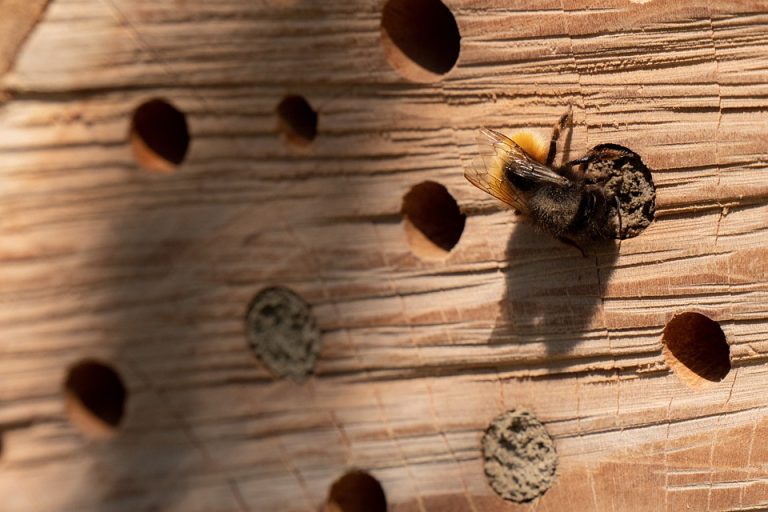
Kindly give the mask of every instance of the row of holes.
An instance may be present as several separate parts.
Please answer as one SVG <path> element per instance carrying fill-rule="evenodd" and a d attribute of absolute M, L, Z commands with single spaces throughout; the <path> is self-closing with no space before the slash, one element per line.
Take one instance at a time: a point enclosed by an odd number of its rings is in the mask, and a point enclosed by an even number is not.
<path fill-rule="evenodd" d="M 174 171 L 184 160 L 190 145 L 190 134 L 185 114 L 166 100 L 157 98 L 141 104 L 134 112 L 131 124 L 130 139 L 136 160 L 143 167 L 150 170 L 162 172 Z M 284 139 L 291 144 L 306 145 L 314 139 L 317 133 L 317 114 L 302 96 L 290 95 L 283 98 L 276 108 L 278 119 L 278 127 Z"/>
<path fill-rule="evenodd" d="M 389 0 L 383 9 L 381 23 L 381 36 L 386 58 L 395 69 L 408 79 L 420 82 L 435 80 L 452 69 L 457 62 L 460 50 L 460 34 L 453 13 L 439 0 Z M 131 140 L 137 160 L 146 168 L 159 171 L 171 171 L 184 160 L 190 143 L 188 126 L 184 115 L 168 102 L 157 99 L 144 104 L 135 111 L 131 132 Z M 317 135 L 318 115 L 304 97 L 292 95 L 284 98 L 277 107 L 280 130 L 287 141 L 297 144 L 309 144 Z"/>
<path fill-rule="evenodd" d="M 70 368 L 64 383 L 64 391 L 67 414 L 74 425 L 86 436 L 95 439 L 105 439 L 111 437 L 116 433 L 124 415 L 128 395 L 126 387 L 119 373 L 111 366 L 104 362 L 90 359 L 79 362 Z M 346 473 L 331 485 L 325 508 L 325 512 L 386 512 L 386 499 L 384 491 L 379 481 L 366 472 L 356 470 Z"/>
<path fill-rule="evenodd" d="M 696 387 L 704 383 L 721 381 L 731 370 L 729 346 L 719 324 L 701 313 L 687 312 L 675 316 L 665 327 L 662 337 L 664 358 L 668 366 L 688 385 Z M 71 367 L 64 383 L 67 412 L 72 422 L 87 436 L 99 438 L 108 437 L 114 434 L 122 420 L 128 393 L 121 377 L 111 366 L 96 360 L 84 360 Z"/>
<path fill-rule="evenodd" d="M 453 16 L 448 8 L 438 0 L 390 0 L 384 7 L 381 24 L 382 38 L 388 60 L 404 75 L 420 81 L 446 72 L 452 68 L 458 57 L 460 36 Z M 407 238 L 414 254 L 427 261 L 442 260 L 457 243 L 463 231 L 465 219 L 456 202 L 444 186 L 428 181 L 415 186 L 403 199 L 402 210 Z M 136 160 L 143 168 L 163 172 L 173 171 L 185 158 L 190 145 L 190 134 L 185 114 L 164 99 L 153 99 L 140 105 L 134 113 L 131 125 L 130 138 Z M 290 95 L 283 98 L 277 106 L 278 128 L 285 141 L 297 145 L 307 145 L 316 138 L 318 127 L 318 114 L 303 96 Z"/>
<path fill-rule="evenodd" d="M 84 360 L 71 367 L 64 382 L 64 389 L 66 409 L 71 421 L 84 435 L 94 438 L 109 438 L 117 432 L 124 416 L 128 394 L 127 389 L 119 373 L 108 364 L 95 360 Z M 698 387 L 707 382 L 721 381 L 730 371 L 730 360 L 729 347 L 723 332 L 718 324 L 701 313 L 687 312 L 676 316 L 665 326 L 662 337 L 664 358 L 668 366 L 689 386 Z M 332 484 L 323 511 L 328 512 L 387 512 L 385 493 L 380 483 L 369 474 L 361 471 L 350 471 Z"/>
<path fill-rule="evenodd" d="M 414 254 L 426 260 L 443 260 L 457 243 L 464 229 L 465 217 L 455 200 L 443 185 L 429 181 L 414 186 L 403 198 L 402 209 L 407 237 Z M 164 172 L 171 171 L 184 160 L 190 144 L 189 130 L 184 114 L 164 99 L 153 99 L 144 103 L 135 110 L 131 125 L 131 141 L 135 156 L 140 165 L 148 169 Z M 281 130 L 287 141 L 298 144 L 306 144 L 316 136 L 317 114 L 301 96 L 287 96 L 278 104 L 277 111 Z"/>

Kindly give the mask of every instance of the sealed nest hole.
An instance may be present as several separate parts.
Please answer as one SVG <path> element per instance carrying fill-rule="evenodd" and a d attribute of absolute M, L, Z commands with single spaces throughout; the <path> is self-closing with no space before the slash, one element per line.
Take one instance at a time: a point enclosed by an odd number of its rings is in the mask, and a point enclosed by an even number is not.
<path fill-rule="evenodd" d="M 289 289 L 281 287 L 271 287 L 263 290 L 255 297 L 248 310 L 246 317 L 247 339 L 252 350 L 273 374 L 301 381 L 311 374 L 320 349 L 321 334 L 309 305 L 297 294 Z"/>
<path fill-rule="evenodd" d="M 542 423 L 528 411 L 513 409 L 496 417 L 487 428 L 482 441 L 485 474 L 490 485 L 497 494 L 506 500 L 520 503 L 530 501 L 544 494 L 551 486 L 555 480 L 558 458 L 553 441 Z"/>
<path fill-rule="evenodd" d="M 613 144 L 605 144 L 594 147 L 592 152 L 610 152 L 614 157 L 597 159 L 589 163 L 585 170 L 588 182 L 600 184 L 607 200 L 609 208 L 607 218 L 612 221 L 611 238 L 622 239 L 633 238 L 643 232 L 654 221 L 656 209 L 656 191 L 651 172 L 643 162 L 640 156 L 627 148 Z"/>

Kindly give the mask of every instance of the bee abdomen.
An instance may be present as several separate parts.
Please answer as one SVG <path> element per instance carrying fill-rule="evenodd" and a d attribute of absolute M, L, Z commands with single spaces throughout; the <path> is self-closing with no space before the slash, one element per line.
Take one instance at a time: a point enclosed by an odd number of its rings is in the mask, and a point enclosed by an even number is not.
<path fill-rule="evenodd" d="M 560 187 L 553 185 L 543 185 L 536 190 L 529 199 L 530 213 L 531 220 L 545 231 L 556 237 L 560 237 L 569 233 L 569 229 L 579 213 L 582 201 L 582 194 L 578 186 Z"/>

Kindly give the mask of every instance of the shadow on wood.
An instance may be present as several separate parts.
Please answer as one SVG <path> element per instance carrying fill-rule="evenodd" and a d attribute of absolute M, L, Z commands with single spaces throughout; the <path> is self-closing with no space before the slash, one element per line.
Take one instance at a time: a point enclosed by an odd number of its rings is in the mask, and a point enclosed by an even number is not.
<path fill-rule="evenodd" d="M 619 243 L 608 242 L 585 249 L 586 257 L 576 249 L 551 238 L 527 224 L 519 224 L 512 232 L 508 241 L 506 253 L 508 267 L 505 273 L 505 293 L 500 305 L 500 314 L 490 340 L 490 344 L 520 344 L 523 360 L 527 353 L 540 353 L 540 351 L 526 350 L 524 344 L 544 344 L 548 358 L 534 363 L 536 367 L 567 356 L 579 342 L 594 331 L 603 336 L 606 329 L 601 319 L 603 296 L 619 251 Z"/>

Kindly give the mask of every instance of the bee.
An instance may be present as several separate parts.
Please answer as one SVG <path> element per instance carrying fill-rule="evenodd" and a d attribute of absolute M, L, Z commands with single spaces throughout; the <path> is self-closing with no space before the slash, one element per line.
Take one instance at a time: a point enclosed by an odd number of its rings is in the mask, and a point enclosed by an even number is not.
<path fill-rule="evenodd" d="M 589 150 L 583 157 L 565 162 L 558 166 L 553 165 L 561 132 L 572 122 L 571 108 L 555 124 L 548 146 L 541 138 L 530 132 L 520 132 L 508 137 L 492 129 L 484 128 L 479 131 L 478 142 L 481 157 L 464 173 L 469 182 L 512 207 L 543 231 L 564 242 L 581 249 L 582 244 L 634 237 L 644 230 L 655 218 L 655 188 L 651 173 L 640 157 L 630 149 L 616 144 L 600 144 Z"/>

